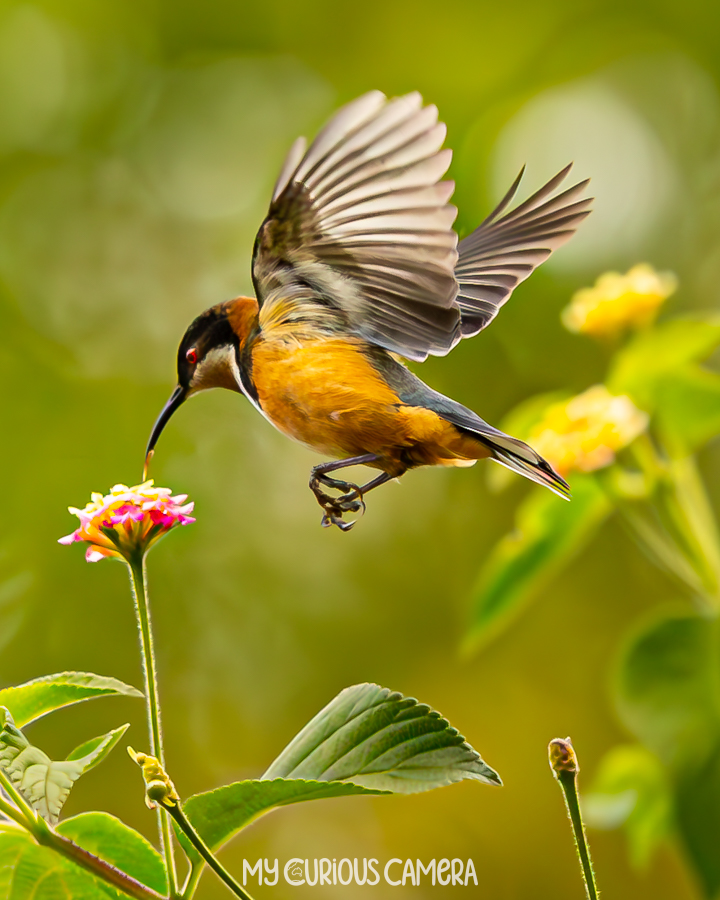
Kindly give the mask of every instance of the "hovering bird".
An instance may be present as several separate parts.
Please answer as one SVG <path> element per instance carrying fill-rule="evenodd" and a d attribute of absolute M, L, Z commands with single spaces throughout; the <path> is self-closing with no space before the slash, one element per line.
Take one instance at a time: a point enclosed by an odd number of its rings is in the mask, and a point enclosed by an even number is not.
<path fill-rule="evenodd" d="M 460 244 L 452 226 L 458 210 L 448 203 L 455 183 L 441 180 L 450 165 L 451 150 L 441 149 L 447 131 L 434 105 L 425 106 L 418 92 L 390 100 L 375 90 L 340 108 L 308 148 L 302 137 L 293 144 L 274 189 L 268 213 L 256 237 L 251 272 L 257 299 L 243 296 L 211 307 L 192 322 L 181 341 L 177 358 L 178 384 L 152 429 L 146 453 L 145 473 L 159 436 L 172 415 L 190 395 L 218 386 L 241 393 L 281 432 L 332 460 L 313 467 L 309 484 L 323 511 L 322 524 L 348 530 L 354 523 L 343 518 L 364 509 L 365 494 L 412 468 L 425 465 L 466 466 L 483 457 L 492 459 L 563 496 L 569 496 L 568 484 L 531 447 L 489 425 L 471 410 L 428 387 L 398 359 L 421 362 L 429 355 L 445 355 L 463 338 L 474 336 L 492 321 L 517 284 L 571 236 L 589 212 L 584 181 L 558 193 L 570 165 L 527 200 L 506 213 L 519 185 L 522 171 L 498 207 Z M 352 465 L 366 465 L 381 473 L 361 486 L 330 475 Z"/>

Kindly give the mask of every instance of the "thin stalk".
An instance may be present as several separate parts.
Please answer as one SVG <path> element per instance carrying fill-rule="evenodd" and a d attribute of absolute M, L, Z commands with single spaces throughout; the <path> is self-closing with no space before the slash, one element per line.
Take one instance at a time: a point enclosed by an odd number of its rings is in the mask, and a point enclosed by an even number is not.
<path fill-rule="evenodd" d="M 251 896 L 220 863 L 185 816 L 180 804 L 176 803 L 165 807 L 193 846 L 209 866 L 235 895 L 243 900 L 254 900 Z M 194 889 L 198 878 L 192 878 L 192 871 L 186 887 L 190 886 Z"/>
<path fill-rule="evenodd" d="M 571 822 L 587 896 L 588 900 L 598 900 L 598 891 L 581 813 L 577 785 L 577 777 L 579 770 L 577 759 L 571 741 L 567 739 L 555 739 L 551 741 L 548 750 L 551 767 L 562 789 L 567 811 Z"/>
<path fill-rule="evenodd" d="M 25 830 L 30 830 L 30 824 L 19 810 L 0 795 L 0 812 L 8 818 L 12 820 Z"/>
<path fill-rule="evenodd" d="M 134 556 L 128 563 L 132 591 L 134 600 L 141 643 L 141 650 L 151 754 L 158 759 L 161 765 L 165 766 L 161 725 L 161 721 L 153 638 L 151 625 L 144 556 Z M 171 830 L 167 813 L 158 806 L 157 813 L 161 845 L 166 864 L 169 892 L 171 898 L 179 896 Z"/>
<path fill-rule="evenodd" d="M 205 864 L 202 860 L 201 862 L 192 862 L 191 864 L 181 891 L 181 895 L 184 900 L 191 900 L 195 892 Z"/>

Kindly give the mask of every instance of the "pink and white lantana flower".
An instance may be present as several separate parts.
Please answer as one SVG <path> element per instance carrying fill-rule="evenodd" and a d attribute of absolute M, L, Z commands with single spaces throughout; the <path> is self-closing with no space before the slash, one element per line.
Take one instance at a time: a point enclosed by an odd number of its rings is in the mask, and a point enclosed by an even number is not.
<path fill-rule="evenodd" d="M 175 527 L 196 521 L 190 514 L 195 506 L 193 502 L 186 503 L 187 495 L 173 495 L 169 488 L 153 487 L 153 480 L 149 480 L 140 485 L 130 487 L 120 484 L 114 486 L 108 495 L 92 492 L 90 501 L 83 510 L 72 507 L 68 510 L 80 519 L 80 527 L 70 534 L 60 539 L 58 543 L 67 544 L 83 541 L 87 543 L 86 561 L 95 562 L 107 557 L 123 558 L 127 561 L 142 555 L 159 539 Z"/>

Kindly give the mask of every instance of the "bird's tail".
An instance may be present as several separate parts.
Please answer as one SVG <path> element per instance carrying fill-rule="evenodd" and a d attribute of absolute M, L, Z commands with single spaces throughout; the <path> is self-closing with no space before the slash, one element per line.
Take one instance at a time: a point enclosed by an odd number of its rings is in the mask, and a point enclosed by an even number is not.
<path fill-rule="evenodd" d="M 481 441 L 490 451 L 492 459 L 511 470 L 518 473 L 531 480 L 548 488 L 565 499 L 571 499 L 570 488 L 566 481 L 556 472 L 548 462 L 529 446 L 523 442 L 498 431 L 493 434 L 485 434 L 475 433 L 475 437 Z"/>

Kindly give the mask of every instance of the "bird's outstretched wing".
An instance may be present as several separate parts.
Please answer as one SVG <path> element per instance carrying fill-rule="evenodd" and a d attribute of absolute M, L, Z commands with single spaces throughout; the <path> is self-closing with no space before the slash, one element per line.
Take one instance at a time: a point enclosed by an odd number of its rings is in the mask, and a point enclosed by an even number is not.
<path fill-rule="evenodd" d="M 452 228 L 457 209 L 448 203 L 455 184 L 440 180 L 450 164 L 451 151 L 440 149 L 447 131 L 434 106 L 423 107 L 419 93 L 389 100 L 376 90 L 343 107 L 322 130 L 306 152 L 304 141 L 295 142 L 276 185 L 268 215 L 257 235 L 253 260 L 253 275 L 264 327 L 300 328 L 304 322 L 354 334 L 414 361 L 448 352 L 460 338 L 460 311 L 456 298 L 457 237 Z"/>
<path fill-rule="evenodd" d="M 556 195 L 552 196 L 570 171 L 570 164 L 532 196 L 510 212 L 500 217 L 515 196 L 524 168 L 502 201 L 477 229 L 459 243 L 459 258 L 454 273 L 459 286 L 457 301 L 460 309 L 462 338 L 474 336 L 491 322 L 518 283 L 524 280 L 555 250 L 572 236 L 580 223 L 588 215 L 592 198 L 582 197 L 589 181 L 583 181 Z"/>

